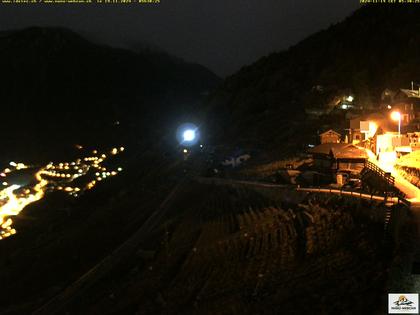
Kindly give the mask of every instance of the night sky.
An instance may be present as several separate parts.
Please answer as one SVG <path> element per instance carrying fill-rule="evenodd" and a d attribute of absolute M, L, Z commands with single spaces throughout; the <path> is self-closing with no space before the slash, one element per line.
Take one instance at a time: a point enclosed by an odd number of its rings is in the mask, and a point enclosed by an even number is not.
<path fill-rule="evenodd" d="M 121 5 L 0 5 L 0 29 L 12 29 L 35 25 L 64 26 L 96 38 L 105 43 L 122 46 L 132 42 L 149 42 L 185 60 L 203 64 L 221 76 L 230 74 L 238 70 L 241 66 L 252 63 L 259 58 L 272 52 L 284 49 L 296 43 L 311 34 L 343 19 L 359 7 L 359 0 L 300 0 L 186 0 L 162 0 L 160 5 L 143 5 L 139 4 Z"/>

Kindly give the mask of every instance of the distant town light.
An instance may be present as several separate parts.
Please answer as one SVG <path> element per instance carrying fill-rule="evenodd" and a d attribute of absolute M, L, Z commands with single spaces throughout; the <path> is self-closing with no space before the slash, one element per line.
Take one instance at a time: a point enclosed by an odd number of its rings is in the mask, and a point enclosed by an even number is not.
<path fill-rule="evenodd" d="M 354 97 L 350 95 L 351 96 L 348 96 L 346 100 L 349 102 L 353 102 L 354 98 Z"/>
<path fill-rule="evenodd" d="M 24 169 L 28 168 L 25 164 L 21 163 L 17 163 L 16 168 L 18 170 Z"/>
<path fill-rule="evenodd" d="M 390 109 L 392 108 L 391 105 L 387 105 L 387 108 Z"/>

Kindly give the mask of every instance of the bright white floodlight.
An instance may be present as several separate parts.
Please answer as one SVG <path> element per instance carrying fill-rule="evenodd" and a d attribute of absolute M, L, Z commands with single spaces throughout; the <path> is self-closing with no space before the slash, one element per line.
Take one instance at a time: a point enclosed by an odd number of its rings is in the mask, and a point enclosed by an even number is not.
<path fill-rule="evenodd" d="M 183 132 L 183 140 L 189 142 L 190 142 L 194 140 L 196 136 L 195 131 L 191 129 L 188 129 Z"/>
<path fill-rule="evenodd" d="M 177 128 L 176 134 L 176 138 L 179 143 L 182 147 L 191 147 L 197 144 L 200 138 L 200 131 L 198 127 L 195 124 L 191 123 L 184 123 Z"/>

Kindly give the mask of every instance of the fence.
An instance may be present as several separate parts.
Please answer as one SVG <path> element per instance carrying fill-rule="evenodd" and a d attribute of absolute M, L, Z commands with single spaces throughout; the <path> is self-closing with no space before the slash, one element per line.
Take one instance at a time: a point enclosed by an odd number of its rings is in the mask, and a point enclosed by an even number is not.
<path fill-rule="evenodd" d="M 385 171 L 375 164 L 369 161 L 366 161 L 365 164 L 365 168 L 366 168 L 374 172 L 383 178 L 390 186 L 394 186 L 395 184 L 395 179 L 389 172 L 385 172 Z"/>

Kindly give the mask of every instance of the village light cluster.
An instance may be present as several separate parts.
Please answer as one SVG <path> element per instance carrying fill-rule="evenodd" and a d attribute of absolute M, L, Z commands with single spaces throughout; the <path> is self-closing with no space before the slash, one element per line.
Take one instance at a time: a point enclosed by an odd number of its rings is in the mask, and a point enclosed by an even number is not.
<path fill-rule="evenodd" d="M 55 163 L 51 162 L 44 167 L 39 168 L 34 175 L 34 182 L 25 186 L 8 183 L 8 175 L 17 171 L 31 168 L 23 163 L 9 162 L 10 168 L 6 168 L 0 173 L 0 177 L 2 177 L 4 189 L 0 191 L 0 240 L 9 237 L 17 232 L 12 226 L 13 220 L 9 217 L 18 215 L 27 205 L 43 198 L 46 192 L 57 191 L 63 191 L 74 197 L 78 196 L 85 191 L 91 189 L 100 181 L 116 175 L 123 170 L 120 166 L 115 170 L 109 170 L 102 164 L 108 157 L 116 155 L 124 151 L 124 147 L 114 148 L 107 154 L 99 154 L 97 150 L 92 151 L 92 155 L 69 162 Z M 88 180 L 81 184 L 76 184 L 75 180 L 85 176 Z"/>

